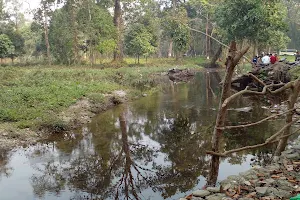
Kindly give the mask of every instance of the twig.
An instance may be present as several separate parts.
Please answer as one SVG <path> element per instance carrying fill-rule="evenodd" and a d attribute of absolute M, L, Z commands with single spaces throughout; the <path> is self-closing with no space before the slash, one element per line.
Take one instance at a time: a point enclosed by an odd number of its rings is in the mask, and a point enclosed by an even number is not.
<path fill-rule="evenodd" d="M 246 124 L 234 126 L 216 127 L 219 129 L 223 130 L 228 129 L 243 128 L 244 128 L 260 124 L 264 122 L 279 116 L 283 115 L 292 111 L 295 111 L 295 109 L 291 109 L 291 110 L 286 111 L 282 113 L 274 115 L 272 115 L 261 120 L 253 123 Z"/>
<path fill-rule="evenodd" d="M 281 141 L 279 140 L 281 139 L 290 136 L 291 134 L 290 135 L 286 135 L 281 138 L 278 139 L 274 141 L 273 140 L 281 133 L 287 128 L 297 121 L 298 119 L 287 124 L 280 130 L 265 141 L 264 143 L 250 146 L 246 146 L 241 148 L 233 149 L 228 151 L 222 152 L 224 153 L 219 153 L 211 151 L 207 151 L 206 153 L 212 155 L 220 156 L 221 157 L 225 157 L 229 154 L 230 154 L 246 150 L 253 149 L 265 146 L 266 145 Z M 294 134 L 300 130 L 299 128 L 298 130 L 292 133 L 293 134 Z"/>

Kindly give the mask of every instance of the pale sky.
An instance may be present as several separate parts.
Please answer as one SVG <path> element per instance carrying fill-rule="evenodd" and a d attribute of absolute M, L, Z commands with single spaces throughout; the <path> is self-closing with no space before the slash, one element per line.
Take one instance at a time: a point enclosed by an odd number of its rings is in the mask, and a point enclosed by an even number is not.
<path fill-rule="evenodd" d="M 40 2 L 40 0 L 24 0 L 23 3 L 23 8 L 20 10 L 23 10 L 25 13 L 25 18 L 28 20 L 32 20 L 33 16 L 31 13 L 33 10 L 37 8 Z"/>
<path fill-rule="evenodd" d="M 29 9 L 29 5 L 31 9 L 33 9 L 37 8 L 40 2 L 40 0 L 25 0 L 23 1 L 24 3 L 24 9 Z"/>

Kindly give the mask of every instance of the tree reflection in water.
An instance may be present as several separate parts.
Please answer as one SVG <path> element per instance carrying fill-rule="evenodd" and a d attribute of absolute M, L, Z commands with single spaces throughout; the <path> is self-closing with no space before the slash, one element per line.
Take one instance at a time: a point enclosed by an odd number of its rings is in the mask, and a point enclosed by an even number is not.
<path fill-rule="evenodd" d="M 205 185 L 214 185 L 218 179 L 219 162 L 215 172 L 210 177 L 208 172 L 213 172 L 209 166 L 210 157 L 206 155 L 206 150 L 211 150 L 211 134 L 215 122 L 216 108 L 220 91 L 219 86 L 220 79 L 217 73 L 204 73 L 197 74 L 193 83 L 189 84 L 178 84 L 165 88 L 165 92 L 150 96 L 128 105 L 122 105 L 104 113 L 95 118 L 92 123 L 80 131 L 67 135 L 63 138 L 50 140 L 50 145 L 37 145 L 28 157 L 37 172 L 32 176 L 31 181 L 35 195 L 40 198 L 48 196 L 52 197 L 65 195 L 75 200 L 108 199 L 160 199 L 167 198 L 174 199 L 176 195 L 184 196 L 194 190 Z M 221 141 L 221 150 L 230 149 L 264 141 L 280 123 L 274 122 L 271 127 L 269 123 L 247 130 L 242 129 L 226 131 Z M 229 112 L 229 120 L 225 123 L 232 126 L 238 121 L 255 121 L 266 114 L 260 106 L 254 105 L 251 113 L 238 112 L 234 110 L 235 107 L 242 108 L 245 104 L 243 99 L 234 104 Z M 226 159 L 229 164 L 242 164 L 249 154 L 257 156 L 257 162 L 268 158 L 269 148 L 239 153 Z M 228 171 L 228 175 L 232 175 L 232 171 Z M 3 157 L 6 163 L 7 157 Z M 224 162 L 224 158 L 220 161 Z"/>
<path fill-rule="evenodd" d="M 10 176 L 12 172 L 12 168 L 7 166 L 9 162 L 9 158 L 8 151 L 3 149 L 0 149 L 0 180 L 3 175 L 7 177 L 9 177 Z"/>
<path fill-rule="evenodd" d="M 97 145 L 94 146 L 94 151 L 88 151 L 84 153 L 79 153 L 75 151 L 71 153 L 70 159 L 63 159 L 60 161 L 54 160 L 48 163 L 40 170 L 41 174 L 35 174 L 32 178 L 32 184 L 35 194 L 41 198 L 48 192 L 58 194 L 67 188 L 75 191 L 84 191 L 76 194 L 73 199 L 130 199 L 141 199 L 139 194 L 141 190 L 149 187 L 152 171 L 146 167 L 151 159 L 156 155 L 156 150 L 145 144 L 135 143 L 131 143 L 128 139 L 125 111 L 120 113 L 119 118 L 120 131 L 117 135 L 118 140 L 106 140 L 111 143 L 108 146 L 114 149 L 105 149 L 109 152 L 97 151 Z M 89 140 L 96 139 L 86 135 L 84 139 Z M 91 144 L 92 141 L 85 141 L 84 144 Z"/>

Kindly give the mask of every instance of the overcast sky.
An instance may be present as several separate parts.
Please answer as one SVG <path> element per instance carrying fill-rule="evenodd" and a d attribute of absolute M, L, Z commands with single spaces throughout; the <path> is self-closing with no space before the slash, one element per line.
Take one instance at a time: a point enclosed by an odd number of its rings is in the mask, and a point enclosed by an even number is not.
<path fill-rule="evenodd" d="M 33 11 L 32 10 L 37 8 L 40 2 L 40 0 L 24 0 L 23 3 L 23 8 L 20 9 L 25 12 L 25 18 L 31 20 L 33 17 L 33 15 L 29 13 L 29 11 Z"/>
<path fill-rule="evenodd" d="M 28 9 L 29 7 L 30 4 L 30 8 L 33 9 L 37 8 L 40 2 L 40 0 L 24 0 L 24 5 L 25 9 Z"/>

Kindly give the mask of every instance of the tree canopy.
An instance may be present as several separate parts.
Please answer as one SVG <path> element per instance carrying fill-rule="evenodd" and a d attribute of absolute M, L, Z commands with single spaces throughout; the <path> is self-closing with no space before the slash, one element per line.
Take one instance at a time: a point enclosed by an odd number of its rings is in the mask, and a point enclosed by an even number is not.
<path fill-rule="evenodd" d="M 95 1 L 91 0 L 42 0 L 38 8 L 31 11 L 34 15 L 33 21 L 26 19 L 26 14 L 16 8 L 25 4 L 19 0 L 0 1 L 1 20 L 0 33 L 8 36 L 14 45 L 13 57 L 22 56 L 44 56 L 50 63 L 53 61 L 64 64 L 76 64 L 84 61 L 92 64 L 104 58 L 110 58 L 116 60 L 122 60 L 123 56 L 146 57 L 176 57 L 202 55 L 210 56 L 218 50 L 218 44 L 209 37 L 213 37 L 228 44 L 229 40 L 235 40 L 242 44 L 249 44 L 254 52 L 263 51 L 276 51 L 288 47 L 297 49 L 300 44 L 299 32 L 300 28 L 300 21 L 299 2 L 295 0 L 194 0 L 187 1 L 169 0 L 160 1 L 148 0 L 136 0 L 132 1 L 118 0 Z"/>

